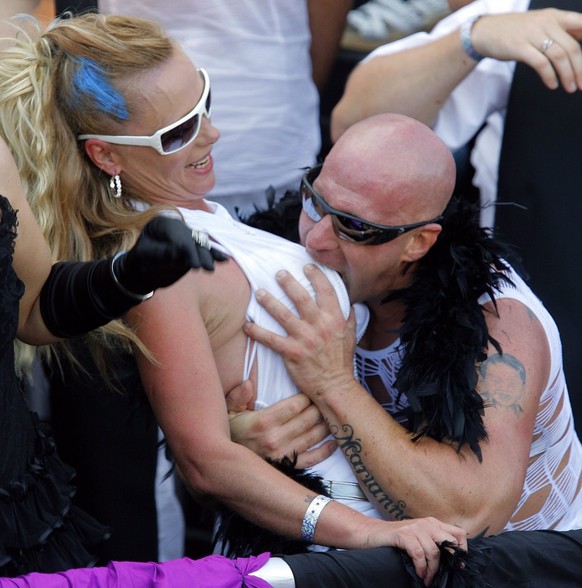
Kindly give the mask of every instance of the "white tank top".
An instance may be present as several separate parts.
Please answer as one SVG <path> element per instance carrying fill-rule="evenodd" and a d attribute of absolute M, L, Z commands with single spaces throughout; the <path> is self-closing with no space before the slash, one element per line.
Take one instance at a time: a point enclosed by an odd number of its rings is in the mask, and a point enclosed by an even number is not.
<path fill-rule="evenodd" d="M 185 221 L 191 228 L 207 232 L 226 254 L 232 256 L 245 275 L 251 287 L 251 295 L 246 314 L 248 319 L 263 327 L 282 335 L 286 332 L 256 301 L 254 294 L 258 288 L 264 288 L 289 308 L 294 309 L 292 303 L 274 279 L 276 272 L 285 268 L 314 296 L 313 288 L 302 270 L 307 263 L 315 263 L 308 255 L 302 246 L 235 221 L 221 205 L 209 202 L 214 214 L 198 210 L 180 209 Z M 296 393 L 297 389 L 287 371 L 280 355 L 260 344 L 253 344 L 249 339 L 242 378 L 247 378 L 255 361 L 257 366 L 257 397 L 255 408 L 265 407 Z M 342 452 L 338 450 L 325 460 L 312 468 L 312 472 L 328 481 L 357 483 L 356 477 Z M 343 282 L 337 273 L 323 266 L 316 264 L 323 270 L 335 289 L 341 307 L 347 319 L 350 308 L 349 298 Z M 337 499 L 366 515 L 381 518 L 370 502 L 362 500 Z M 357 305 L 358 332 L 364 332 L 367 323 L 368 313 L 364 305 Z"/>
<path fill-rule="evenodd" d="M 538 414 L 535 421 L 530 456 L 530 464 L 527 470 L 523 490 L 516 509 L 504 530 L 526 530 L 547 529 L 566 530 L 582 528 L 582 446 L 574 428 L 572 411 L 562 365 L 562 349 L 557 326 L 544 306 L 517 274 L 512 269 L 508 276 L 515 286 L 503 285 L 495 295 L 496 299 L 507 298 L 518 300 L 533 312 L 544 328 L 551 353 L 551 367 L 547 386 L 540 398 Z M 393 385 L 401 362 L 401 344 L 397 341 L 386 349 L 369 351 L 357 348 L 356 365 L 359 379 L 368 390 L 367 379 L 379 376 L 391 399 L 382 406 L 391 413 L 408 405 L 404 394 L 396 403 L 397 393 Z M 547 492 L 548 496 L 540 512 L 528 518 L 520 518 L 519 513 L 530 497 L 540 491 Z M 478 300 L 482 305 L 491 300 L 485 295 Z"/>

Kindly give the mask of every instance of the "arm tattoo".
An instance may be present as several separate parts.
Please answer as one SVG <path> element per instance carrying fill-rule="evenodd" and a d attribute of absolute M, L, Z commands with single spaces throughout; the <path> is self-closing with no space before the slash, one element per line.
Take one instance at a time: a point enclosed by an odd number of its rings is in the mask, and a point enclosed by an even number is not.
<path fill-rule="evenodd" d="M 522 400 L 525 394 L 526 372 L 524 365 L 519 359 L 512 355 L 505 354 L 494 354 L 478 366 L 479 382 L 479 391 L 487 406 L 498 408 L 504 408 L 511 411 L 517 415 L 523 412 Z"/>
<path fill-rule="evenodd" d="M 363 460 L 363 454 L 361 438 L 354 438 L 353 426 L 345 424 L 340 427 L 333 425 L 330 427 L 332 435 L 338 443 L 350 465 L 366 489 L 383 509 L 397 520 L 402 520 L 412 518 L 404 513 L 407 505 L 404 501 L 396 501 L 388 496 L 374 477 L 368 470 Z"/>

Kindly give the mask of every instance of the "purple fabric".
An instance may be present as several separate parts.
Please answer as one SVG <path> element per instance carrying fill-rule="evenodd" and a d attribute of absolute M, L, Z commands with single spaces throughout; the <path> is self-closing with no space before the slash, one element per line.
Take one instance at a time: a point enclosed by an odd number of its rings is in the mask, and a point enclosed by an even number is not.
<path fill-rule="evenodd" d="M 215 555 L 196 560 L 185 558 L 159 563 L 112 562 L 106 567 L 73 569 L 65 572 L 50 574 L 33 573 L 16 578 L 0 578 L 0 588 L 210 588 L 239 588 L 243 586 L 251 588 L 270 588 L 270 583 L 249 574 L 262 568 L 270 557 L 270 553 L 264 553 L 259 556 L 232 560 L 222 556 Z"/>

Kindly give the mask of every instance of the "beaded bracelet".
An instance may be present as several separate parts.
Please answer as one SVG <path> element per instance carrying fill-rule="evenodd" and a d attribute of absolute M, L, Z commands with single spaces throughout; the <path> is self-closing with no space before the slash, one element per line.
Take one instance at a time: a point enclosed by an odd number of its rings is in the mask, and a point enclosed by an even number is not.
<path fill-rule="evenodd" d="M 134 300 L 141 302 L 147 300 L 153 296 L 154 290 L 146 294 L 137 294 L 130 291 L 121 284 L 115 272 L 115 263 L 117 259 L 125 253 L 125 251 L 120 251 L 112 258 L 110 268 L 111 274 L 114 282 L 119 290 L 126 296 Z"/>
<path fill-rule="evenodd" d="M 482 15 L 477 15 L 463 22 L 460 29 L 460 38 L 463 49 L 470 58 L 478 62 L 482 60 L 483 56 L 478 53 L 473 47 L 471 39 L 472 30 L 477 20 L 481 18 Z"/>
<path fill-rule="evenodd" d="M 301 531 L 301 538 L 306 542 L 313 543 L 317 522 L 322 511 L 331 500 L 331 499 L 323 495 L 319 495 L 315 498 L 314 498 L 308 507 L 302 522 Z"/>

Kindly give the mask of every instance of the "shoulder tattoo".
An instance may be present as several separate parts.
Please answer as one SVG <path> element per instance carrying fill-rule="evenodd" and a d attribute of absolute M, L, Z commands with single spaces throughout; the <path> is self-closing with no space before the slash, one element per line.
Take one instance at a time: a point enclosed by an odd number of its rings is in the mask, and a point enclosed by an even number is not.
<path fill-rule="evenodd" d="M 524 365 L 517 357 L 507 353 L 500 354 L 496 353 L 488 358 L 478 366 L 478 391 L 484 399 L 486 406 L 509 410 L 517 415 L 523 412 L 522 402 L 525 394 L 526 372 Z"/>

